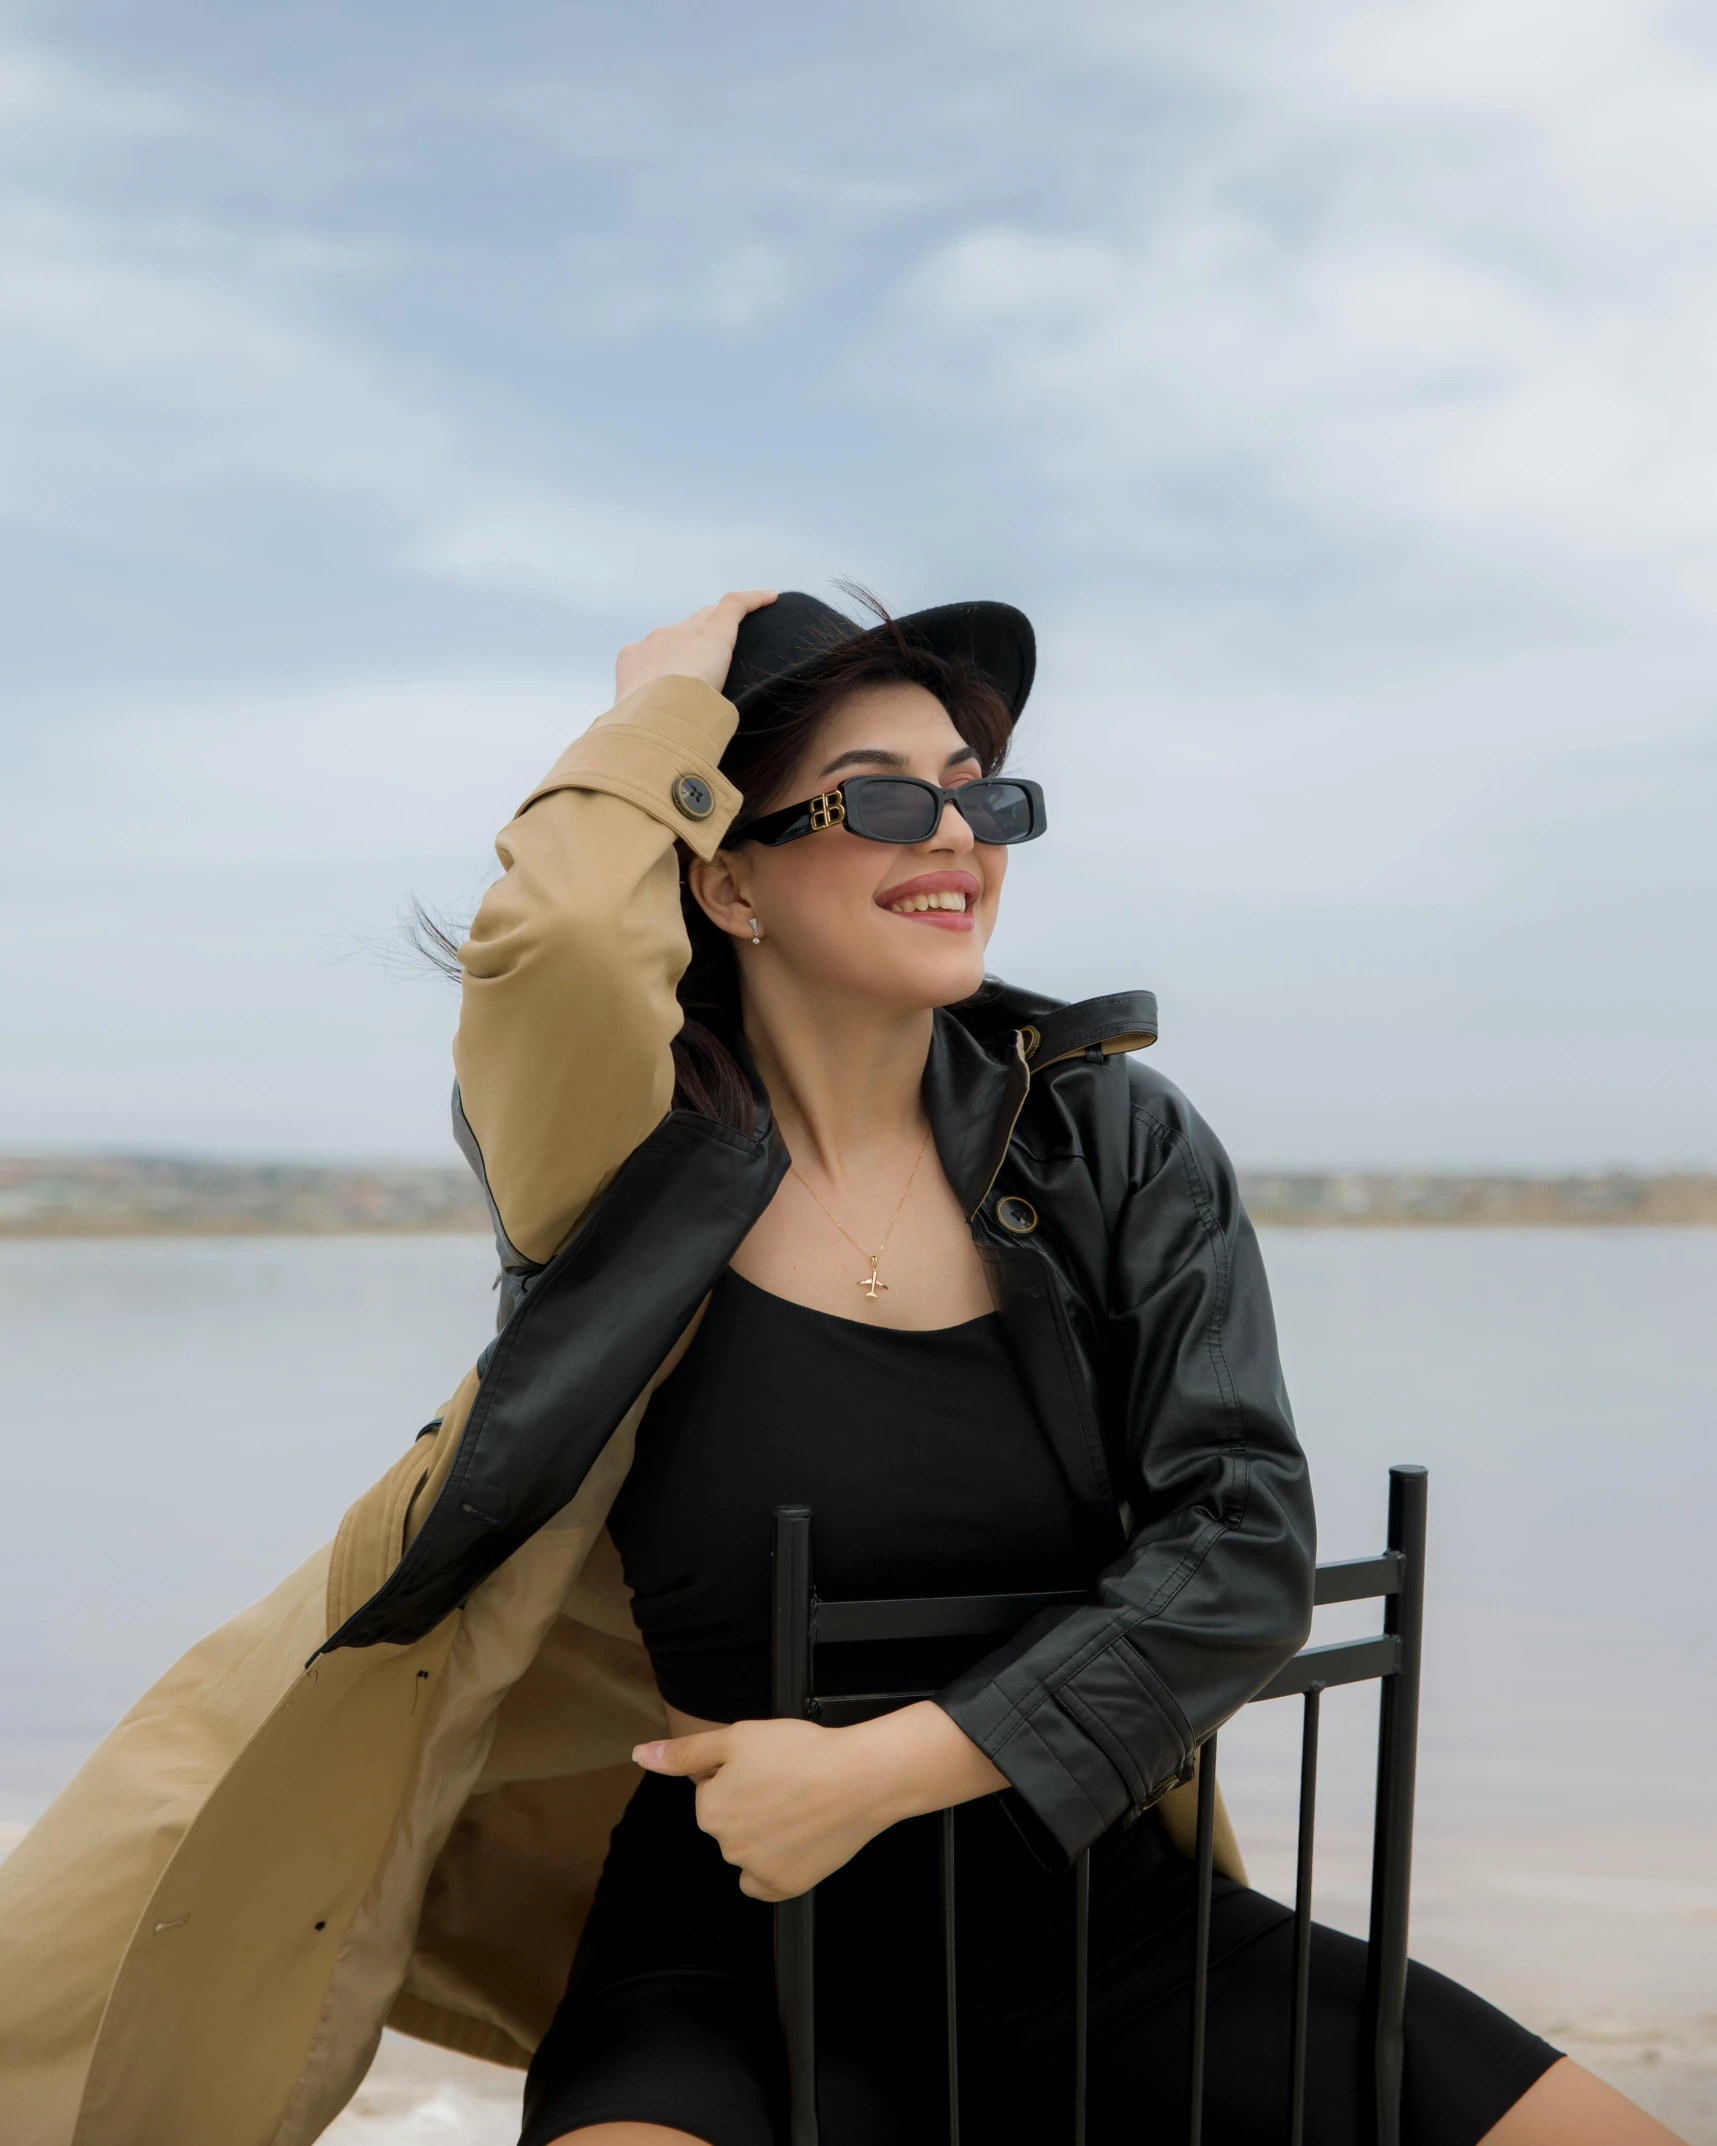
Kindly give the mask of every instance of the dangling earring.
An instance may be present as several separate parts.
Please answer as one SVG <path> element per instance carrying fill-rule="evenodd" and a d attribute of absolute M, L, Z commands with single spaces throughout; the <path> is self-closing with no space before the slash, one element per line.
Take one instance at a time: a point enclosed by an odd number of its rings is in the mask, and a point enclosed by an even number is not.
<path fill-rule="evenodd" d="M 750 944 L 755 947 L 762 943 L 762 935 L 758 920 L 754 915 L 749 919 L 752 935 Z"/>

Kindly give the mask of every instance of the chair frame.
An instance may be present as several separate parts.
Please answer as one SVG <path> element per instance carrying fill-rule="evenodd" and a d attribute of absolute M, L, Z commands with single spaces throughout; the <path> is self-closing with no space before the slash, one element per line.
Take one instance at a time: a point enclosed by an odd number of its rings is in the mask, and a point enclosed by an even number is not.
<path fill-rule="evenodd" d="M 1363 2055 L 1376 2146 L 1399 2146 L 1408 1932 L 1422 1640 L 1428 1477 L 1422 1466 L 1390 1468 L 1387 1547 L 1376 1555 L 1317 1567 L 1314 1599 L 1317 1606 L 1381 1598 L 1384 1628 L 1379 1634 L 1302 1649 L 1254 1697 L 1252 1703 L 1292 1696 L 1303 1698 L 1291 1997 L 1289 2097 L 1283 2127 L 1290 2146 L 1303 2146 L 1317 1765 L 1322 1694 L 1337 1686 L 1377 1680 L 1381 1686 Z M 1090 1601 L 1081 1593 L 824 1602 L 813 1589 L 811 1508 L 781 1505 L 773 1515 L 772 1698 L 774 1715 L 841 1726 L 935 1695 L 926 1691 L 821 1696 L 813 1683 L 816 1649 L 845 1643 L 964 1636 L 1002 1641 L 1035 1614 Z M 788 2069 L 790 2146 L 818 2146 L 815 2035 L 815 1889 L 775 1907 L 776 1987 Z M 1203 2146 L 1217 1739 L 1213 1730 L 1197 1752 L 1194 1921 L 1190 2027 L 1188 2146 Z M 954 1811 L 940 1813 L 939 1861 L 948 2059 L 949 2146 L 960 2146 Z M 1085 2146 L 1089 1991 L 1090 1849 L 1074 1860 L 1075 1945 L 1073 2141 Z"/>

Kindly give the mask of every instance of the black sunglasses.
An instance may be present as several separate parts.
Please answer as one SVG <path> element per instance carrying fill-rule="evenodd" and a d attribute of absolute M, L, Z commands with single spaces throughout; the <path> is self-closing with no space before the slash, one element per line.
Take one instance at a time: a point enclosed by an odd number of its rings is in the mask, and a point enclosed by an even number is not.
<path fill-rule="evenodd" d="M 983 778 L 950 789 L 910 776 L 870 774 L 851 777 L 834 788 L 809 799 L 745 821 L 727 837 L 730 843 L 753 841 L 776 847 L 837 825 L 865 839 L 904 846 L 924 841 L 937 829 L 946 806 L 952 804 L 966 820 L 978 843 L 1007 846 L 1035 839 L 1046 831 L 1047 821 L 1041 786 L 1018 777 Z"/>

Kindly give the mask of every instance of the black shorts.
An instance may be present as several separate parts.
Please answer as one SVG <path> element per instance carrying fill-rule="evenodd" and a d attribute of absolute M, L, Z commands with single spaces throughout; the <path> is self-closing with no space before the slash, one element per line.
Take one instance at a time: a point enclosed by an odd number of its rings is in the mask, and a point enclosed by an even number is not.
<path fill-rule="evenodd" d="M 582 2126 L 629 2119 L 675 2127 L 715 2146 L 778 2146 L 785 2138 L 785 2079 L 772 1982 L 772 1910 L 745 1897 L 712 1839 L 697 1830 L 691 1784 L 648 1775 L 620 1822 L 561 2005 L 528 2073 L 522 2146 L 543 2146 Z M 818 2101 L 824 2146 L 942 2146 L 947 2136 L 944 2007 L 934 1820 L 915 1820 L 883 1834 L 817 1890 Z M 962 2129 L 988 2146 L 1041 2146 L 1072 2137 L 1073 1883 L 1043 1870 L 995 1801 L 985 1799 L 957 1813 Z M 1105 1840 L 1093 1855 L 1089 2146 L 1184 2135 L 1193 1873 L 1151 1815 Z M 1268 2146 L 1285 2135 L 1292 1932 L 1290 1911 L 1249 1889 L 1218 1878 L 1213 1907 L 1205 2136 L 1210 2146 Z M 1473 2146 L 1557 2058 L 1556 2050 L 1459 1985 L 1414 1964 L 1407 1983 L 1404 2146 Z M 1361 2090 L 1365 1949 L 1355 1939 L 1314 1927 L 1306 2146 L 1359 2146 L 1369 2135 Z"/>

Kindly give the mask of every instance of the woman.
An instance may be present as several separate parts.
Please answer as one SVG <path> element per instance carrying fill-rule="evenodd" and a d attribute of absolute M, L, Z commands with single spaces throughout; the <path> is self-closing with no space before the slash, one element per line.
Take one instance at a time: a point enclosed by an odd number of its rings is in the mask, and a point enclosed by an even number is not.
<path fill-rule="evenodd" d="M 125 1719 L 0 1871 L 0 2135 L 19 2146 L 308 2146 L 360 2082 L 384 2023 L 529 2070 L 524 2146 L 767 2146 L 782 2135 L 767 1904 L 818 1885 L 822 2126 L 827 2146 L 940 2138 L 942 2075 L 927 1814 L 958 1805 L 967 2136 L 1023 2144 L 1066 2135 L 1071 1857 L 1093 1843 L 1092 2141 L 1174 2130 L 1183 2077 L 1189 1754 L 1298 1647 L 1308 1626 L 1313 1523 L 1255 1244 L 1223 1152 L 1175 1090 L 1127 1061 L 1155 1032 L 1144 993 L 1065 1007 L 982 979 L 1010 846 L 1042 831 L 1042 797 L 996 775 L 1032 679 L 1030 626 L 1003 605 L 958 605 L 864 632 L 809 598 L 748 593 L 621 652 L 616 706 L 572 746 L 499 839 L 503 866 L 463 947 L 455 1127 L 489 1194 L 503 1261 L 501 1329 L 448 1404 L 303 1570 L 190 1653 Z M 849 1687 L 936 1693 L 854 1728 L 765 1719 L 769 1513 L 809 1503 L 826 1596 L 1053 1591 L 1089 1597 L 979 1656 L 853 1649 Z M 1482 2001 L 1418 1968 L 1409 1979 L 1406 2137 L 1417 2145 L 1651 2140 L 1669 2135 Z M 1283 2097 L 1287 1912 L 1250 1891 L 1222 1828 L 1211 2000 L 1209 2139 L 1274 2138 Z M 1359 1947 L 1321 1931 L 1314 1952 L 1312 2140 L 1358 2139 Z"/>
<path fill-rule="evenodd" d="M 925 1830 L 903 1824 L 952 1805 L 979 1805 L 962 1831 L 968 2120 L 974 2138 L 1047 2140 L 1066 2128 L 1068 1887 L 1053 1864 L 1098 1839 L 1093 2138 L 1165 2133 L 1180 2089 L 1187 1870 L 1151 1809 L 1197 1741 L 1302 1642 L 1309 1619 L 1311 1505 L 1278 1374 L 1263 1276 L 1225 1157 L 1183 1102 L 1120 1055 L 1153 1034 L 1136 1003 L 1083 1010 L 1044 1047 L 1049 1015 L 983 983 L 1011 842 L 1042 832 L 1042 801 L 993 780 L 1031 681 L 1030 627 L 998 605 L 931 614 L 855 638 L 811 600 L 752 591 L 621 652 L 616 683 L 627 721 L 708 702 L 687 680 L 725 688 L 742 716 L 721 765 L 743 797 L 717 848 L 686 855 L 679 894 L 690 940 L 677 1100 L 742 1123 L 765 1097 L 788 1162 L 661 1377 L 610 1522 L 667 1708 L 670 1735 L 635 1751 L 649 1775 L 621 1823 L 560 2011 L 531 2068 L 525 2144 L 766 2146 L 781 2124 L 764 1904 L 822 1885 L 822 2125 L 829 2143 L 942 2137 L 942 2049 Z M 1099 1606 L 1050 1617 L 998 1653 L 940 1670 L 938 1696 L 846 1729 L 766 1719 L 767 1515 L 801 1499 L 816 1510 L 818 1576 L 831 1597 L 1096 1587 Z M 1533 2037 L 1440 1978 L 1416 1971 L 1409 2001 L 1408 2139 L 1438 2142 L 1664 2135 Z M 1228 1881 L 1217 1906 L 1211 2137 L 1269 2139 L 1280 2121 L 1287 1924 L 1281 1911 Z M 1319 1932 L 1311 2137 L 1359 2139 L 1360 1947 Z M 520 895 L 500 891 L 474 928 L 464 965 L 479 989 L 518 918 Z M 1035 1306 L 1060 1288 L 1083 1394 L 1043 1364 Z M 900 1662 L 847 1666 L 851 1689 L 913 1682 Z M 1016 1035 L 1031 1084 L 997 1077 Z M 989 1048 L 960 1050 L 953 1006 Z M 638 909 L 670 905 L 664 869 Z"/>

